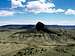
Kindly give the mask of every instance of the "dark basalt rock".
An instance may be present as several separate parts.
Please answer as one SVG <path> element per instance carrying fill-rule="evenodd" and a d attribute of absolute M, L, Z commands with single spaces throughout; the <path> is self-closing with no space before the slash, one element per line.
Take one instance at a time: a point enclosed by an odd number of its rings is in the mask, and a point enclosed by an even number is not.
<path fill-rule="evenodd" d="M 36 25 L 36 30 L 38 31 L 42 31 L 47 33 L 58 34 L 56 35 L 60 36 L 62 35 L 57 32 L 47 29 L 43 23 L 42 22 L 38 22 Z"/>
<path fill-rule="evenodd" d="M 43 30 L 45 25 L 41 22 L 38 22 L 36 25 L 36 30 L 38 31 Z"/>
<path fill-rule="evenodd" d="M 46 27 L 45 29 L 45 24 L 41 23 L 43 22 L 38 22 L 36 25 L 36 29 L 37 31 L 41 31 L 49 33 L 50 32 Z"/>

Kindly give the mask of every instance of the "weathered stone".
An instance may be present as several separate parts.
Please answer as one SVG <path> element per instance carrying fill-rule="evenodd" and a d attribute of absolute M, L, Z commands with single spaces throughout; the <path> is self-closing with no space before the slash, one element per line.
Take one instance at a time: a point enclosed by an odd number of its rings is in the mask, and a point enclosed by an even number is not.
<path fill-rule="evenodd" d="M 39 31 L 44 29 L 44 24 L 42 22 L 38 22 L 36 25 L 36 30 L 38 30 Z"/>

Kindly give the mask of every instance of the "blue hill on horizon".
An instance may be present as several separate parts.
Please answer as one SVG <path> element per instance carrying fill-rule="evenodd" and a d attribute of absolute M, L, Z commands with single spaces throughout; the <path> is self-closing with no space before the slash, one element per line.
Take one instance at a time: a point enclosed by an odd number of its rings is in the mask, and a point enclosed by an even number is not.
<path fill-rule="evenodd" d="M 2 25 L 4 26 L 0 26 L 0 29 L 31 29 L 35 28 L 36 25 Z M 45 25 L 45 28 L 49 28 L 47 29 L 51 28 L 56 29 L 56 28 L 61 29 L 75 29 L 75 25 Z"/>

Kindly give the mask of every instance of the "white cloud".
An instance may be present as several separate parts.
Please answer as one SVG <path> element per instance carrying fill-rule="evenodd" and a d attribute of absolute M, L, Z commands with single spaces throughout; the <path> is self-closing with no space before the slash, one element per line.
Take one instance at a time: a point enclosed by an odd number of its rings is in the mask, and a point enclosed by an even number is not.
<path fill-rule="evenodd" d="M 48 9 L 47 5 L 44 3 L 42 3 L 38 1 L 30 1 L 32 2 L 28 2 L 27 7 L 28 10 L 44 10 Z"/>
<path fill-rule="evenodd" d="M 49 2 L 51 3 L 47 2 L 48 3 L 42 2 L 42 3 L 39 1 L 30 1 L 32 2 L 27 2 L 29 3 L 25 6 L 27 6 L 27 10 L 28 12 L 39 13 L 43 12 L 44 13 L 64 13 L 65 10 L 61 9 L 55 9 L 55 7 L 54 3 Z"/>
<path fill-rule="evenodd" d="M 75 15 L 75 10 L 69 9 L 65 10 L 60 8 L 56 9 L 55 4 L 51 2 L 53 0 L 40 0 L 28 1 L 26 5 L 23 5 L 22 2 L 26 2 L 26 0 L 12 0 L 12 8 L 23 7 L 23 9 L 25 9 L 25 11 L 36 13 L 42 13 L 40 12 L 45 13 L 64 13 L 66 15 Z M 45 4 L 45 2 L 46 2 L 46 3 Z M 26 6 L 27 7 L 25 7 L 25 6 Z"/>
<path fill-rule="evenodd" d="M 14 13 L 15 12 L 9 11 L 1 10 L 0 12 L 0 16 L 12 16 Z"/>
<path fill-rule="evenodd" d="M 60 9 L 55 9 L 55 4 L 49 1 L 53 1 L 51 0 L 47 1 L 47 4 L 46 2 L 45 4 L 46 0 L 38 0 L 32 1 L 28 1 L 26 5 L 21 4 L 23 3 L 20 2 L 26 2 L 26 0 L 19 0 L 15 1 L 17 0 L 12 0 L 12 8 L 22 7 L 26 9 L 24 10 L 26 11 L 36 13 L 42 13 L 40 12 L 47 13 L 62 13 L 66 10 Z M 24 6 L 25 6 L 27 7 L 25 8 Z"/>
<path fill-rule="evenodd" d="M 54 9 L 55 5 L 52 3 L 42 3 L 39 1 L 30 1 L 32 2 L 27 2 L 29 3 L 25 6 L 28 7 L 26 9 L 30 12 L 38 13 L 42 12 L 53 13 L 55 11 L 55 7 Z"/>
<path fill-rule="evenodd" d="M 19 1 L 26 2 L 26 0 L 25 0 L 21 0 Z"/>
<path fill-rule="evenodd" d="M 44 4 L 48 5 L 46 6 L 50 8 L 53 7 L 51 8 L 55 7 L 54 3 L 48 3 L 50 2 Z"/>
<path fill-rule="evenodd" d="M 26 1 L 24 0 L 11 0 L 12 4 L 12 6 L 11 4 L 12 8 L 23 7 L 25 6 L 21 3 Z"/>
<path fill-rule="evenodd" d="M 62 13 L 60 12 L 65 12 L 65 10 L 61 9 L 57 9 L 56 12 Z"/>
<path fill-rule="evenodd" d="M 41 2 L 45 2 L 47 0 L 38 0 Z"/>
<path fill-rule="evenodd" d="M 68 15 L 75 15 L 75 10 L 69 9 L 66 11 L 65 10 L 65 14 Z"/>

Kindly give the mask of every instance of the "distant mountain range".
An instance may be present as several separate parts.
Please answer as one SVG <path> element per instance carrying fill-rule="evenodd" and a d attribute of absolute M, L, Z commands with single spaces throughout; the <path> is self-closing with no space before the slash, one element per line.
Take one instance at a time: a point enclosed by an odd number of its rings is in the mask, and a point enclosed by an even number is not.
<path fill-rule="evenodd" d="M 0 29 L 34 29 L 36 25 L 2 25 L 4 26 L 0 26 Z M 68 29 L 75 29 L 75 25 L 45 25 L 45 28 L 49 28 L 47 29 L 52 28 L 50 29 L 54 28 L 53 29 L 59 28 Z"/>

